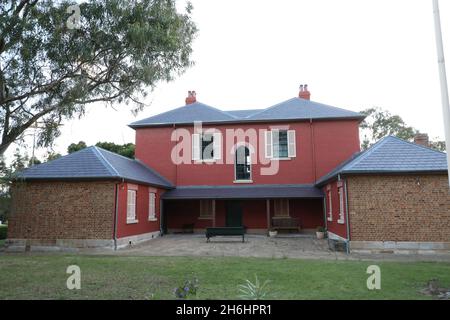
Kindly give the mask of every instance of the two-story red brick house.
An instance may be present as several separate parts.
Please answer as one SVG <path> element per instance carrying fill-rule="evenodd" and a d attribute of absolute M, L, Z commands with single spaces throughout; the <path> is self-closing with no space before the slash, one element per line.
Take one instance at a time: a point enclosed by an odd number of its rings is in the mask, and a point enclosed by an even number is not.
<path fill-rule="evenodd" d="M 302 232 L 323 226 L 328 228 L 330 237 L 351 243 L 354 238 L 354 249 L 365 250 L 393 248 L 419 250 L 426 244 L 433 249 L 447 249 L 450 241 L 450 202 L 446 180 L 446 159 L 445 154 L 391 137 L 387 138 L 365 152 L 360 154 L 359 125 L 363 118 L 361 114 L 311 101 L 308 89 L 302 85 L 299 96 L 265 109 L 225 111 L 197 102 L 195 92 L 190 92 L 185 106 L 130 124 L 136 132 L 136 160 L 127 159 L 98 148 L 92 147 L 45 164 L 22 171 L 14 188 L 14 212 L 10 221 L 9 244 L 12 249 L 55 247 L 120 247 L 157 236 L 162 232 L 203 232 L 207 226 L 245 226 L 248 233 L 266 233 L 270 227 L 295 229 Z M 418 224 L 424 222 L 429 225 L 418 230 Z M 394 209 L 385 209 L 393 204 Z M 422 189 L 415 188 L 422 183 Z"/>

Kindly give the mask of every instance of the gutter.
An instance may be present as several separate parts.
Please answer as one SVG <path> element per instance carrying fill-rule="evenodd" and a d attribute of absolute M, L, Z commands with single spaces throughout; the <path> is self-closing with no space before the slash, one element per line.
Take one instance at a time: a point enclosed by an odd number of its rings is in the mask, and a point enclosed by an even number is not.
<path fill-rule="evenodd" d="M 208 121 L 201 122 L 205 125 L 216 125 L 235 124 L 258 123 L 289 122 L 308 122 L 312 118 L 294 118 L 290 119 L 284 118 L 286 119 L 262 119 L 252 120 L 248 119 L 236 120 Z M 165 123 L 130 124 L 127 126 L 135 130 L 144 128 L 159 127 L 170 127 L 174 125 L 183 126 L 191 126 L 195 123 L 191 122 L 178 122 L 176 123 L 169 122 Z M 366 116 L 350 116 L 348 117 L 335 117 L 313 118 L 317 121 L 320 121 L 359 120 L 360 122 L 364 120 Z"/>
<path fill-rule="evenodd" d="M 160 205 L 159 209 L 160 219 L 160 235 L 161 237 L 164 236 L 165 231 L 164 229 L 164 225 L 165 221 L 162 220 L 165 219 L 163 212 L 163 199 L 160 195 Z"/>

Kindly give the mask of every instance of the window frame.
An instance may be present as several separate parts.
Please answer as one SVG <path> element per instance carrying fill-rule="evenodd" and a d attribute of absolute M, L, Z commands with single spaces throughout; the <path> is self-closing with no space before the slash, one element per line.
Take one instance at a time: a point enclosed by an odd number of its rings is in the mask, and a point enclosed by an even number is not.
<path fill-rule="evenodd" d="M 213 133 L 203 132 L 200 136 L 200 160 L 204 162 L 210 162 L 215 160 L 214 153 L 215 153 L 214 146 L 215 141 L 215 137 Z M 212 155 L 211 153 L 211 158 L 204 158 L 205 154 L 204 154 L 206 148 L 210 147 L 211 145 L 211 149 Z M 210 141 L 204 139 L 205 136 L 210 136 Z M 209 142 L 205 147 L 204 145 L 204 141 Z"/>
<path fill-rule="evenodd" d="M 251 152 L 249 147 L 245 145 L 239 145 L 235 147 L 234 166 L 234 181 L 235 183 L 252 182 L 252 161 Z M 246 153 L 244 155 L 246 159 L 245 160 L 244 166 L 249 168 L 249 177 L 246 179 L 239 179 L 237 175 L 237 171 L 238 161 L 237 162 L 238 150 L 241 148 L 246 148 L 244 149 L 248 151 L 248 163 Z"/>
<path fill-rule="evenodd" d="M 274 129 L 272 135 L 272 148 L 273 158 L 276 159 L 289 159 L 289 136 L 288 131 L 290 130 L 282 129 Z M 284 134 L 286 139 L 285 143 L 283 141 L 283 147 L 285 145 L 286 156 L 281 156 L 280 153 L 280 147 L 282 144 L 280 138 L 280 133 L 283 132 L 283 136 Z"/>
<path fill-rule="evenodd" d="M 199 212 L 199 220 L 212 220 L 214 216 L 214 204 L 212 199 L 200 199 Z M 210 212 L 207 212 L 205 213 L 205 209 L 209 210 L 210 208 Z M 209 205 L 204 205 L 207 203 Z"/>
<path fill-rule="evenodd" d="M 277 218 L 290 218 L 290 203 L 289 199 L 285 199 L 284 198 L 280 199 L 274 199 L 274 217 Z M 280 208 L 285 209 L 286 209 L 286 212 L 282 212 L 282 214 L 280 214 Z M 283 204 L 282 203 L 282 202 L 287 202 Z M 282 207 L 285 206 L 285 208 Z"/>
<path fill-rule="evenodd" d="M 222 137 L 221 132 L 217 131 L 203 131 L 205 132 L 196 133 L 192 134 L 192 150 L 191 148 L 192 156 L 192 160 L 194 161 L 203 163 L 214 162 L 221 159 L 222 155 Z M 204 158 L 204 152 L 205 148 L 211 146 L 212 145 L 212 158 Z M 204 141 L 208 141 L 203 136 L 210 136 L 211 139 L 207 145 L 208 146 L 204 146 Z"/>
<path fill-rule="evenodd" d="M 265 156 L 267 159 L 278 160 L 290 160 L 297 156 L 297 150 L 296 131 L 288 129 L 281 128 L 279 129 L 272 129 L 265 132 Z M 280 144 L 280 132 L 286 132 L 286 143 L 283 143 L 283 147 L 285 144 L 286 152 L 286 156 L 280 156 L 279 148 Z M 275 140 L 278 138 L 277 143 Z"/>

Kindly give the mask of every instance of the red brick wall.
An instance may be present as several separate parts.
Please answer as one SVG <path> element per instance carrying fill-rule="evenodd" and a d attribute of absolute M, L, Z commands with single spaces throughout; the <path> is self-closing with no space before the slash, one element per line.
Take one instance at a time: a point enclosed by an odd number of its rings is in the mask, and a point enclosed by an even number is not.
<path fill-rule="evenodd" d="M 119 185 L 119 201 L 118 205 L 119 209 L 118 216 L 118 220 L 117 237 L 119 238 L 147 233 L 160 231 L 160 202 L 161 196 L 164 190 L 144 185 L 134 185 L 138 187 L 136 201 L 136 212 L 138 223 L 127 224 L 127 191 L 130 184 L 124 183 Z M 149 221 L 149 190 L 156 191 L 156 197 L 155 201 L 156 209 L 156 221 Z"/>
<path fill-rule="evenodd" d="M 289 207 L 290 216 L 294 218 L 298 218 L 302 229 L 316 229 L 317 227 L 324 226 L 323 201 L 322 199 L 291 199 L 289 202 L 290 209 Z M 273 210 L 273 201 L 271 206 Z"/>
<path fill-rule="evenodd" d="M 112 239 L 115 204 L 114 182 L 32 182 L 30 183 L 16 183 L 12 189 L 12 212 L 9 222 L 8 239 L 40 239 L 45 240 L 68 239 Z"/>
<path fill-rule="evenodd" d="M 344 196 L 344 223 L 339 223 L 338 221 L 340 217 L 340 202 L 338 190 L 338 181 L 333 181 L 326 185 L 322 189 L 325 195 L 325 202 L 326 218 L 329 219 L 329 197 L 331 194 L 332 221 L 326 221 L 328 231 L 343 238 L 347 238 L 347 224 L 346 217 L 347 219 L 346 211 L 347 209 L 345 205 L 345 189 L 343 186 L 342 189 Z"/>
<path fill-rule="evenodd" d="M 226 159 L 226 142 L 226 129 L 246 129 L 266 130 L 272 127 L 287 127 L 296 131 L 296 139 L 297 157 L 287 161 L 279 161 L 279 172 L 275 175 L 261 175 L 261 168 L 268 168 L 270 164 L 261 164 L 258 148 L 264 148 L 265 139 L 259 139 L 256 147 L 256 155 L 252 157 L 259 162 L 252 165 L 252 179 L 255 184 L 311 184 L 341 163 L 360 150 L 359 143 L 359 125 L 358 120 L 342 120 L 340 121 L 316 121 L 311 124 L 306 122 L 251 124 L 204 126 L 204 129 L 216 128 L 221 131 L 223 137 L 222 150 L 222 160 Z M 171 161 L 171 153 L 177 142 L 171 141 L 171 135 L 175 128 L 169 127 L 160 128 L 142 128 L 136 130 L 136 157 L 168 179 L 176 185 L 233 185 L 234 177 L 234 163 L 225 164 L 181 164 L 177 166 Z M 191 141 L 186 141 L 187 148 L 191 149 Z M 183 127 L 192 133 L 194 127 Z"/>
<path fill-rule="evenodd" d="M 356 176 L 348 177 L 349 210 L 351 234 L 351 241 L 403 241 L 426 242 L 450 242 L 450 198 L 447 175 L 408 175 L 400 176 Z"/>

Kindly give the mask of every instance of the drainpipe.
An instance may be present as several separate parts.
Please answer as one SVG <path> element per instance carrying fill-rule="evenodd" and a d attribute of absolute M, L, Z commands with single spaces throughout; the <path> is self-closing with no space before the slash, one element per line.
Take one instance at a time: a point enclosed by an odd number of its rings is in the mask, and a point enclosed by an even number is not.
<path fill-rule="evenodd" d="M 162 194 L 160 197 L 160 206 L 159 210 L 160 214 L 160 236 L 164 236 L 164 225 L 163 218 L 164 220 L 163 209 L 163 203 Z"/>
<path fill-rule="evenodd" d="M 348 201 L 347 184 L 347 180 L 344 180 L 344 186 L 345 198 L 346 220 L 347 241 L 347 244 L 346 249 L 348 255 L 350 252 L 350 230 L 349 211 Z"/>
<path fill-rule="evenodd" d="M 313 119 L 310 119 L 310 127 L 311 145 L 311 150 L 312 156 L 313 170 L 314 180 L 316 183 L 317 179 L 317 171 L 316 164 L 315 145 L 315 137 L 313 125 Z"/>
<path fill-rule="evenodd" d="M 120 184 L 122 184 L 124 183 L 124 179 L 122 179 L 122 182 L 118 184 L 116 184 L 115 197 L 115 204 L 114 223 L 114 232 L 113 236 L 114 244 L 114 249 L 116 252 L 117 248 L 117 235 L 118 217 L 119 198 L 119 192 Z"/>
<path fill-rule="evenodd" d="M 328 226 L 327 224 L 328 218 L 327 220 L 326 205 L 326 195 L 323 200 L 323 212 L 325 225 L 325 229 L 328 230 Z"/>

